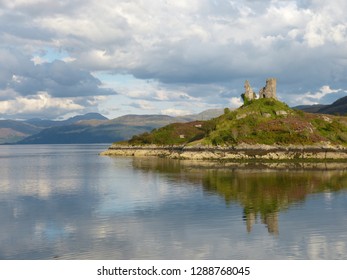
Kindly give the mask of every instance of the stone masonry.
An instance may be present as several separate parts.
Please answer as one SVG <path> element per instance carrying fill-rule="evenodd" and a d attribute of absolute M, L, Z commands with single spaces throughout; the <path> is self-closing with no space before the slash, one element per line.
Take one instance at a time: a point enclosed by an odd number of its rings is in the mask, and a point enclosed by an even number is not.
<path fill-rule="evenodd" d="M 259 98 L 272 98 L 277 100 L 276 91 L 276 83 L 277 83 L 275 78 L 270 78 L 266 80 L 266 84 L 259 92 Z"/>
<path fill-rule="evenodd" d="M 245 98 L 248 100 L 252 100 L 256 98 L 256 94 L 255 93 L 251 87 L 248 80 L 246 80 L 244 86 L 245 90 L 244 97 Z"/>
<path fill-rule="evenodd" d="M 277 82 L 275 78 L 267 78 L 265 87 L 261 88 L 259 92 L 259 98 L 272 98 L 277 100 L 276 90 L 276 86 Z M 244 84 L 245 92 L 241 95 L 244 101 L 244 102 L 256 99 L 257 97 L 255 93 L 251 87 L 249 82 L 247 79 Z"/>

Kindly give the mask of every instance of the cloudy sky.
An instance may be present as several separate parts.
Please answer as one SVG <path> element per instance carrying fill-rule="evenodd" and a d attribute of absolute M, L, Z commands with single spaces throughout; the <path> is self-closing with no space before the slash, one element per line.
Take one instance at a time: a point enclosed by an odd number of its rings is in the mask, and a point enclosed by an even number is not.
<path fill-rule="evenodd" d="M 347 1 L 343 0 L 234 0 L 22 0 L 0 0 L 0 118 L 60 118 L 88 112 L 99 112 L 110 118 L 132 113 L 139 114 L 166 114 L 173 115 L 197 113 L 210 108 L 236 107 L 240 105 L 240 95 L 244 90 L 244 82 L 247 78 L 255 91 L 264 86 L 266 78 L 275 76 L 278 80 L 278 98 L 290 105 L 321 103 L 328 104 L 345 95 L 347 90 Z"/>

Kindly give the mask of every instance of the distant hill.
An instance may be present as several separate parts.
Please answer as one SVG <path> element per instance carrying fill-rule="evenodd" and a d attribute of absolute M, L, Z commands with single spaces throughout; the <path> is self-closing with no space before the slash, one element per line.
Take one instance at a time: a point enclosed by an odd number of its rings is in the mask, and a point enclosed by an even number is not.
<path fill-rule="evenodd" d="M 32 135 L 18 142 L 17 144 L 62 144 L 85 143 L 110 143 L 117 140 L 122 140 L 127 138 L 134 134 L 143 132 L 152 129 L 151 127 L 141 126 L 130 126 L 119 124 L 104 124 L 96 125 L 80 124 L 76 123 L 71 125 L 51 127 L 43 130 L 37 134 Z"/>
<path fill-rule="evenodd" d="M 252 145 L 256 144 L 275 145 L 313 145 L 318 143 L 327 142 L 340 145 L 347 145 L 347 117 L 333 116 L 329 116 L 318 114 L 307 113 L 289 108 L 285 103 L 272 99 L 256 99 L 234 111 L 226 110 L 224 114 L 218 117 L 208 121 L 204 121 L 187 123 L 179 123 L 171 124 L 148 133 L 144 133 L 133 137 L 127 142 L 122 142 L 122 144 L 138 145 L 146 145 L 150 144 L 161 145 L 204 145 L 221 146 L 225 145 L 229 146 L 238 145 L 243 143 Z"/>
<path fill-rule="evenodd" d="M 318 113 L 327 114 L 333 114 L 346 115 L 347 113 L 347 96 L 344 97 L 339 99 L 330 105 L 325 106 L 318 111 Z"/>
<path fill-rule="evenodd" d="M 126 115 L 110 120 L 100 115 L 90 114 L 69 119 L 63 122 L 55 123 L 49 127 L 44 129 L 17 142 L 19 144 L 49 144 L 82 143 L 111 143 L 115 141 L 120 141 L 129 139 L 134 135 L 152 131 L 154 129 L 176 122 L 185 122 L 197 119 L 209 119 L 223 113 L 223 109 L 218 110 L 208 110 L 196 115 L 191 115 L 178 117 L 174 117 L 166 115 Z M 46 124 L 44 120 L 32 120 L 31 124 L 44 125 Z"/>
<path fill-rule="evenodd" d="M 126 115 L 121 117 L 110 120 L 81 120 L 75 123 L 67 125 L 63 125 L 47 128 L 18 142 L 18 144 L 58 144 L 81 143 L 110 143 L 131 138 L 133 135 L 149 131 L 175 121 L 176 118 L 164 115 Z"/>
<path fill-rule="evenodd" d="M 222 108 L 219 108 L 215 109 L 209 109 L 197 114 L 188 115 L 182 116 L 182 118 L 188 121 L 192 121 L 199 120 L 197 121 L 205 120 L 209 120 L 213 118 L 215 118 L 223 114 L 224 113 L 224 109 Z"/>
<path fill-rule="evenodd" d="M 313 104 L 315 105 L 300 105 L 292 108 L 295 109 L 296 109 L 304 111 L 310 113 L 317 113 L 323 108 L 327 106 L 328 105 L 317 104 Z"/>
<path fill-rule="evenodd" d="M 39 132 L 40 130 L 41 129 L 31 124 L 19 121 L 9 120 L 0 120 L 0 144 L 5 143 L 11 143 L 16 142 L 26 137 L 26 136 L 34 134 Z"/>
<path fill-rule="evenodd" d="M 79 115 L 62 121 L 46 120 L 37 118 L 24 121 L 6 120 L 0 120 L 0 144 L 9 143 L 16 143 L 21 141 L 26 138 L 36 134 L 47 128 L 62 126 L 68 125 L 85 121 L 89 122 L 104 121 L 108 119 L 100 114 L 96 113 L 89 113 L 84 115 Z"/>
<path fill-rule="evenodd" d="M 39 127 L 46 128 L 56 126 L 60 126 L 72 124 L 80 121 L 89 120 L 108 120 L 107 118 L 102 115 L 98 113 L 89 113 L 82 115 L 78 115 L 65 120 L 59 121 L 50 120 L 37 118 L 33 119 L 26 120 L 25 122 L 33 125 Z"/>
<path fill-rule="evenodd" d="M 178 120 L 174 117 L 166 115 L 142 115 L 128 114 L 130 115 L 126 115 L 115 118 L 106 122 L 108 124 L 121 124 L 131 126 L 147 126 L 156 127 L 168 124 L 169 123 L 177 121 Z"/>
<path fill-rule="evenodd" d="M 346 115 L 347 113 L 347 96 L 346 96 L 337 100 L 333 103 L 329 105 L 316 104 L 314 105 L 301 105 L 293 108 L 298 109 L 306 112 L 323 114 L 342 115 Z"/>

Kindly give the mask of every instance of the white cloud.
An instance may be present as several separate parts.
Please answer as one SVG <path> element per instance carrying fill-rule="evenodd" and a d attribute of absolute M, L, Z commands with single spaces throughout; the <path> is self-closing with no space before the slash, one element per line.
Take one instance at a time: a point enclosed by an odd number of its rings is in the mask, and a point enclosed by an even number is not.
<path fill-rule="evenodd" d="M 294 101 L 293 94 L 312 92 L 323 84 L 336 88 L 346 89 L 347 77 L 346 53 L 347 41 L 347 20 L 344 12 L 347 8 L 347 2 L 342 0 L 322 1 L 269 1 L 226 1 L 195 0 L 191 1 L 119 0 L 116 6 L 112 0 L 95 1 L 87 0 L 61 1 L 33 0 L 27 1 L 18 0 L 14 1 L 1 1 L 0 36 L 0 57 L 3 66 L 0 70 L 0 90 L 11 89 L 23 96 L 45 90 L 52 96 L 61 98 L 106 95 L 118 92 L 131 103 L 134 99 L 158 103 L 154 105 L 160 109 L 170 108 L 170 102 L 189 101 L 208 107 L 212 105 L 223 107 L 226 102 L 238 105 L 244 80 L 248 79 L 260 84 L 268 77 L 274 76 L 278 78 L 278 91 L 285 101 Z M 133 76 L 132 80 L 119 84 L 96 74 L 106 72 L 122 81 L 121 76 Z M 11 81 L 13 74 L 22 78 L 21 86 Z M 220 89 L 233 94 L 227 101 Z M 64 64 L 54 63 L 54 55 Z M 53 51 L 48 55 L 40 52 L 48 49 Z M 112 84 L 114 91 L 106 90 L 108 84 Z M 182 110 L 191 110 L 186 104 Z M 316 98 L 308 97 L 310 101 Z"/>
<path fill-rule="evenodd" d="M 339 92 L 341 89 L 335 89 L 337 90 L 331 89 L 329 85 L 325 85 L 320 88 L 319 92 L 316 93 L 310 96 L 309 97 L 317 99 L 320 99 L 328 94 L 335 93 Z"/>
<path fill-rule="evenodd" d="M 156 108 L 149 102 L 144 100 L 140 100 L 129 104 L 127 105 L 129 106 L 143 110 L 153 110 Z"/>
<path fill-rule="evenodd" d="M 299 104 L 307 105 L 316 104 L 320 103 L 323 99 L 325 97 L 328 95 L 335 94 L 341 92 L 341 89 L 331 89 L 329 85 L 323 85 L 318 91 L 314 93 L 308 92 L 301 96 L 296 99 Z"/>
<path fill-rule="evenodd" d="M 29 96 L 25 97 L 19 96 L 12 100 L 0 101 L 0 109 L 1 115 L 8 115 L 27 116 L 31 114 L 36 115 L 39 111 L 41 115 L 45 115 L 54 117 L 58 114 L 65 114 L 66 112 L 73 111 L 77 112 L 83 110 L 84 107 L 76 103 L 75 103 L 73 99 L 65 98 L 56 98 L 52 97 L 46 92 L 40 92 L 34 96 Z"/>
<path fill-rule="evenodd" d="M 241 98 L 236 97 L 232 97 L 230 101 L 230 104 L 232 108 L 238 108 L 243 105 L 243 100 L 242 102 Z"/>
<path fill-rule="evenodd" d="M 192 113 L 192 112 L 188 110 L 184 110 L 172 108 L 167 109 L 161 110 L 161 114 L 173 116 L 179 116 L 188 115 Z"/>
<path fill-rule="evenodd" d="M 35 56 L 30 60 L 33 61 L 35 65 L 37 65 L 42 64 L 47 62 L 48 61 L 43 58 L 39 56 Z"/>

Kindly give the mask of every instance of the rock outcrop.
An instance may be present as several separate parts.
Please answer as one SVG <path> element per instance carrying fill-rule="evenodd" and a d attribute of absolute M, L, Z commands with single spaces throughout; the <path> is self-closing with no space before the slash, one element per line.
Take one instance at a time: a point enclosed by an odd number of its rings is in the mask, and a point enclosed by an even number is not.
<path fill-rule="evenodd" d="M 290 160 L 314 160 L 318 161 L 335 160 L 347 160 L 347 148 L 322 143 L 318 145 L 308 146 L 276 146 L 257 144 L 259 145 L 251 145 L 243 144 L 231 147 L 211 146 L 160 146 L 156 145 L 140 146 L 133 146 L 113 144 L 108 150 L 101 153 L 101 155 L 108 156 L 123 156 L 146 157 L 152 156 L 164 158 L 187 160 L 220 160 L 224 161 L 247 160 L 273 160 L 277 161 Z"/>
<path fill-rule="evenodd" d="M 275 78 L 270 78 L 266 80 L 266 84 L 259 92 L 259 98 L 272 98 L 277 100 L 276 89 L 276 83 L 277 83 Z"/>

